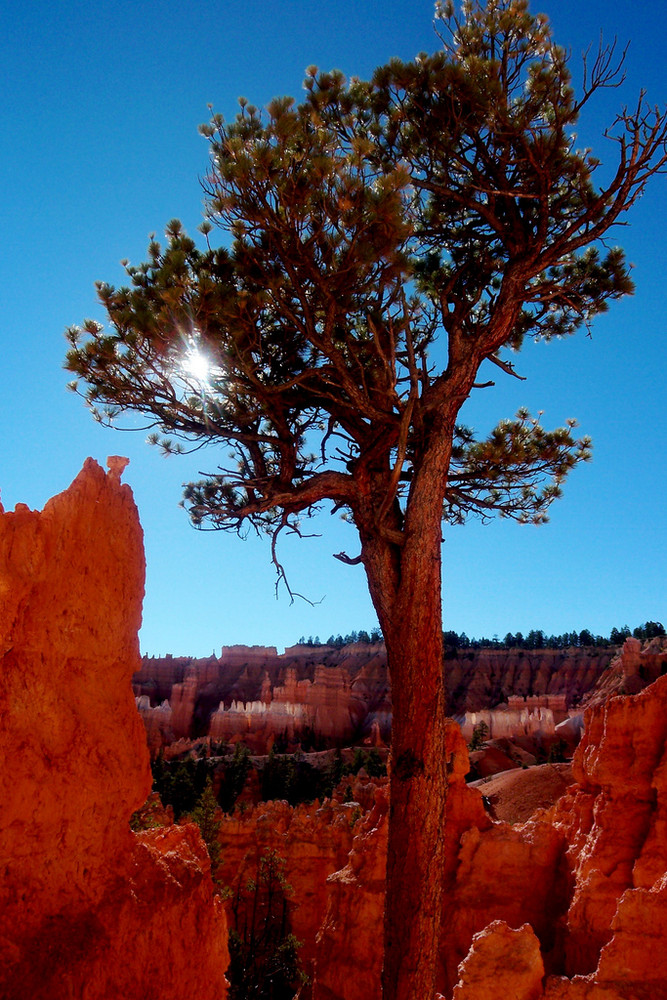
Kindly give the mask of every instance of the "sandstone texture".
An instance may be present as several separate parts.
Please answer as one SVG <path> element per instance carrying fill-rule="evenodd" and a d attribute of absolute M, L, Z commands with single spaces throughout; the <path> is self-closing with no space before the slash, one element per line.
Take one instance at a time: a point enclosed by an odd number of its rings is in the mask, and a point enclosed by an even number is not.
<path fill-rule="evenodd" d="M 594 686 L 581 699 L 582 707 L 605 703 L 610 697 L 622 694 L 636 694 L 659 677 L 667 674 L 667 638 L 657 637 L 643 644 L 636 638 L 630 637 L 625 640 L 621 649 L 600 676 Z"/>
<path fill-rule="evenodd" d="M 129 817 L 144 801 L 151 785 L 145 734 L 132 697 L 131 678 L 139 666 L 138 640 L 144 579 L 142 535 L 130 488 L 119 483 L 125 459 L 110 459 L 108 475 L 90 459 L 70 488 L 35 513 L 23 505 L 0 515 L 0 635 L 3 643 L 0 682 L 0 861 L 0 995 L 15 1000 L 101 1000 L 108 997 L 217 1000 L 226 995 L 227 936 L 225 915 L 218 897 L 214 895 L 207 852 L 195 826 L 131 833 Z"/>
<path fill-rule="evenodd" d="M 478 789 L 483 796 L 493 817 L 511 824 L 526 822 L 540 808 L 547 808 L 555 803 L 567 790 L 573 782 L 571 763 L 549 763 L 523 768 L 508 770 L 489 778 L 472 782 L 468 785 Z"/>
<path fill-rule="evenodd" d="M 379 997 L 382 966 L 382 948 L 389 800 L 385 790 L 377 795 L 373 809 L 365 816 L 356 834 L 347 864 L 343 869 L 331 875 L 329 882 L 329 895 L 326 916 L 318 934 L 313 987 L 313 1000 L 337 1000 L 340 996 L 350 1000 L 366 1000 L 370 997 Z"/>
<path fill-rule="evenodd" d="M 446 661 L 446 673 L 449 696 L 448 701 L 453 715 L 479 711 L 501 705 L 516 710 L 550 708 L 557 714 L 563 710 L 560 697 L 564 697 L 566 710 L 579 704 L 585 693 L 593 689 L 617 651 L 611 648 L 572 648 L 558 650 L 486 649 L 465 651 L 459 650 L 456 657 Z"/>
<path fill-rule="evenodd" d="M 635 926 L 636 946 L 631 966 L 642 965 L 647 976 L 657 974 L 653 956 L 658 945 L 667 950 L 667 926 L 652 940 L 656 921 L 648 915 L 658 913 L 664 904 L 664 880 L 667 863 L 667 677 L 663 677 L 637 695 L 615 698 L 586 712 L 586 732 L 573 761 L 574 788 L 556 804 L 548 818 L 567 837 L 566 861 L 575 885 L 567 916 L 564 938 L 565 970 L 569 975 L 596 973 L 596 977 L 609 978 L 609 967 L 629 934 L 628 915 L 646 907 L 646 924 Z M 667 997 L 667 961 L 657 970 Z"/>
<path fill-rule="evenodd" d="M 542 995 L 542 984 L 544 969 L 538 941 L 529 924 L 513 929 L 502 921 L 494 921 L 483 931 L 475 935 L 470 952 L 460 966 L 460 978 L 454 990 L 453 1000 L 496 1000 L 500 997 L 509 997 L 513 1000 L 538 1000 Z"/>

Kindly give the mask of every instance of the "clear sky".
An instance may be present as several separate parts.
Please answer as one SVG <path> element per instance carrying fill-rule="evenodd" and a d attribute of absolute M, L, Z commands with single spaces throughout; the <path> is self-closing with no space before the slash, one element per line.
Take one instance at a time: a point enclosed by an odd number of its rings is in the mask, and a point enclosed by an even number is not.
<path fill-rule="evenodd" d="M 202 469 L 216 468 L 215 451 L 166 460 L 138 434 L 113 432 L 95 425 L 79 398 L 66 391 L 64 327 L 89 315 L 102 320 L 92 282 L 122 283 L 121 258 L 143 261 L 149 234 L 179 216 L 192 233 L 201 220 L 200 177 L 206 169 L 207 147 L 196 127 L 208 117 L 207 104 L 231 118 L 240 94 L 261 106 L 280 93 L 299 96 L 306 65 L 364 76 L 394 55 L 406 58 L 437 48 L 430 0 L 342 0 L 324 5 L 303 0 L 178 0 L 33 1 L 23 4 L 0 3 L 0 51 L 4 89 L 0 157 L 3 182 L 0 329 L 3 357 L 0 403 L 0 486 L 6 510 L 23 501 L 36 508 L 68 486 L 89 454 L 102 463 L 110 453 L 131 457 L 123 479 L 133 487 L 144 530 L 148 568 L 141 644 L 144 652 L 207 655 L 227 643 L 290 645 L 302 635 L 327 635 L 375 625 L 362 568 L 343 566 L 331 553 L 359 551 L 352 530 L 326 513 L 314 527 L 322 537 L 283 546 L 282 555 L 293 587 L 320 604 L 276 600 L 269 548 L 263 541 L 192 529 L 178 503 L 182 483 Z M 587 628 L 600 633 L 649 619 L 667 621 L 665 574 L 667 555 L 665 427 L 667 349 L 664 310 L 667 181 L 657 177 L 625 228 L 613 235 L 635 266 L 636 296 L 617 304 L 595 323 L 593 335 L 531 348 L 516 360 L 522 383 L 493 372 L 498 387 L 481 391 L 463 416 L 484 431 L 524 403 L 553 427 L 573 415 L 595 442 L 594 462 L 575 470 L 546 527 L 534 528 L 503 522 L 445 530 L 443 626 L 477 636 L 543 627 L 548 633 Z M 652 103 L 664 103 L 666 0 L 542 0 L 532 6 L 551 15 L 557 41 L 571 49 L 574 80 L 579 80 L 580 52 L 600 37 L 631 41 L 624 86 L 602 94 L 581 125 L 580 138 L 608 163 L 615 147 L 600 137 L 622 103 L 632 104 L 644 86 Z"/>

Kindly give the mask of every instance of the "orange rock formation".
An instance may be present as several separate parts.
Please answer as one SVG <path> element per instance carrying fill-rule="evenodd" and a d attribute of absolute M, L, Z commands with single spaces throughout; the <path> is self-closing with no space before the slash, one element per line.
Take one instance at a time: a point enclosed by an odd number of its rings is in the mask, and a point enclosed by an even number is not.
<path fill-rule="evenodd" d="M 475 935 L 471 949 L 460 967 L 460 978 L 454 990 L 453 1000 L 496 1000 L 500 997 L 510 997 L 514 1000 L 538 1000 L 542 995 L 542 984 L 544 969 L 538 940 L 529 924 L 513 929 L 503 921 L 494 921 L 483 931 Z"/>
<path fill-rule="evenodd" d="M 131 833 L 129 815 L 144 802 L 151 783 L 145 733 L 134 704 L 130 682 L 139 665 L 138 636 L 144 580 L 142 535 L 130 488 L 119 483 L 125 459 L 110 459 L 108 475 L 91 459 L 68 490 L 48 502 L 41 514 L 18 504 L 15 512 L 0 514 L 0 632 L 2 636 L 2 670 L 0 676 L 0 756 L 6 764 L 0 771 L 0 853 L 3 868 L 0 895 L 0 995 L 17 1000 L 100 1000 L 121 995 L 125 1000 L 219 999 L 226 995 L 227 936 L 224 912 L 213 890 L 207 853 L 195 826 Z"/>
<path fill-rule="evenodd" d="M 633 636 L 625 640 L 620 651 L 600 677 L 597 683 L 582 699 L 583 706 L 605 703 L 612 696 L 620 694 L 635 694 L 667 672 L 667 642 L 664 637 L 657 637 L 643 644 Z"/>
<path fill-rule="evenodd" d="M 380 995 L 380 981 L 382 966 L 382 947 L 389 799 L 386 791 L 377 795 L 374 808 L 365 816 L 355 837 L 347 865 L 329 878 L 329 897 L 326 916 L 317 936 L 313 996 L 314 1000 L 366 1000 Z"/>
<path fill-rule="evenodd" d="M 667 851 L 667 677 L 663 677 L 637 695 L 615 698 L 586 712 L 586 733 L 572 764 L 577 786 L 557 803 L 548 819 L 567 837 L 566 862 L 575 884 L 564 930 L 565 971 L 569 975 L 588 975 L 596 983 L 621 982 L 629 990 L 650 982 L 652 997 L 667 996 L 667 962 L 654 961 L 656 955 L 667 952 L 667 926 L 665 922 Z"/>

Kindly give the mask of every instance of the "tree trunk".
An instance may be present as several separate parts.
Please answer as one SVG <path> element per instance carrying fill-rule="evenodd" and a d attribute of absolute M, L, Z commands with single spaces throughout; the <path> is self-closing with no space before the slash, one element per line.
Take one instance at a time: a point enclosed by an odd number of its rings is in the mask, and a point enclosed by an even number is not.
<path fill-rule="evenodd" d="M 443 831 L 445 818 L 446 778 L 444 750 L 445 698 L 444 693 L 440 567 L 440 533 L 435 546 L 426 545 L 410 567 L 404 565 L 398 603 L 398 619 L 387 634 L 387 651 L 392 691 L 391 798 L 387 865 L 383 986 L 383 1000 L 431 1000 L 435 992 L 435 977 L 442 905 Z"/>
<path fill-rule="evenodd" d="M 393 708 L 391 760 L 391 797 L 388 846 L 384 938 L 383 1000 L 433 1000 L 442 904 L 443 830 L 447 787 L 444 754 L 445 700 L 444 689 L 441 596 L 441 529 L 438 513 L 423 519 L 420 532 L 407 541 L 399 556 L 400 571 L 394 576 L 392 600 L 388 601 L 378 561 L 365 559 L 372 594 L 386 642 Z"/>
<path fill-rule="evenodd" d="M 371 596 L 385 640 L 392 695 L 391 783 L 384 928 L 383 1000 L 433 1000 L 441 924 L 445 810 L 447 789 L 445 757 L 445 706 L 441 590 L 442 505 L 446 489 L 456 414 L 472 383 L 477 368 L 470 367 L 468 384 L 454 386 L 448 406 L 444 403 L 423 427 L 423 444 L 412 456 L 412 479 L 403 514 L 397 500 L 387 509 L 384 522 L 379 524 L 375 515 L 386 507 L 387 477 L 361 466 L 356 469 L 359 502 L 353 511 L 361 542 L 361 552 Z"/>

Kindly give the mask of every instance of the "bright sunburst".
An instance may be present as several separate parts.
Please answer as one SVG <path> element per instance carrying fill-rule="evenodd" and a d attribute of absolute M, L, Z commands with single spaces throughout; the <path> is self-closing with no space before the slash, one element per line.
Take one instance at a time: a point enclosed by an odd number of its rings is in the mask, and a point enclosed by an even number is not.
<path fill-rule="evenodd" d="M 211 372 L 211 366 L 208 358 L 196 348 L 191 348 L 187 353 L 183 362 L 183 369 L 186 374 L 192 377 L 201 383 L 207 383 Z"/>

